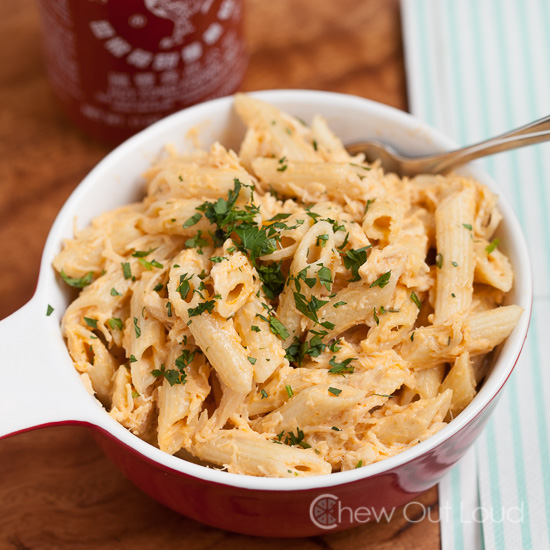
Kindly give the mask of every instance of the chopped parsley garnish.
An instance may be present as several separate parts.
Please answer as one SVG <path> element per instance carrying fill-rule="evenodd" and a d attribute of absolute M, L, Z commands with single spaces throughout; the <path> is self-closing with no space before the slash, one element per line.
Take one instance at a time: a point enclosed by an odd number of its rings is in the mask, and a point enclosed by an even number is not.
<path fill-rule="evenodd" d="M 359 460 L 355 467 L 355 469 L 362 467 L 363 463 L 363 461 L 361 460 Z"/>
<path fill-rule="evenodd" d="M 165 286 L 161 283 L 159 283 L 152 289 L 157 292 L 161 291 L 164 287 Z"/>
<path fill-rule="evenodd" d="M 275 229 L 269 229 L 263 226 L 259 227 L 254 224 L 242 224 L 235 228 L 235 232 L 239 237 L 241 241 L 241 248 L 247 251 L 253 263 L 260 257 L 270 254 L 276 250 L 276 240 L 270 235 L 271 233 L 275 234 Z"/>
<path fill-rule="evenodd" d="M 94 329 L 97 329 L 97 322 L 99 322 L 95 319 L 84 317 L 84 320 L 88 326 Z"/>
<path fill-rule="evenodd" d="M 186 240 L 184 245 L 188 248 L 197 248 L 199 253 L 202 253 L 202 248 L 209 245 L 208 240 L 202 236 L 204 234 L 199 230 L 195 236 Z"/>
<path fill-rule="evenodd" d="M 317 151 L 318 151 L 318 145 L 316 140 L 314 140 L 316 139 L 312 140 L 312 145 L 314 150 Z"/>
<path fill-rule="evenodd" d="M 320 322 L 317 315 L 317 311 L 323 306 L 328 303 L 328 300 L 321 300 L 314 296 L 308 301 L 304 295 L 295 291 L 293 292 L 296 308 L 307 317 L 316 323 L 330 330 L 335 326 L 329 322 Z"/>
<path fill-rule="evenodd" d="M 185 300 L 190 290 L 190 286 L 189 281 L 192 279 L 193 275 L 189 275 L 187 273 L 180 275 L 179 286 L 175 289 L 180 295 L 183 301 Z"/>
<path fill-rule="evenodd" d="M 192 226 L 196 224 L 202 217 L 201 213 L 196 213 L 184 222 L 182 225 L 183 228 L 187 228 Z"/>
<path fill-rule="evenodd" d="M 179 372 L 175 369 L 169 369 L 167 370 L 164 364 L 161 364 L 161 368 L 152 370 L 152 375 L 157 378 L 160 377 L 164 377 L 169 383 L 171 387 L 177 384 L 184 384 L 186 381 L 185 377 L 182 382 L 182 377 Z M 184 375 L 186 377 L 185 372 Z"/>
<path fill-rule="evenodd" d="M 257 359 L 252 357 L 247 357 L 248 361 L 253 365 L 257 362 Z"/>
<path fill-rule="evenodd" d="M 316 246 L 320 246 L 322 249 L 325 245 L 329 238 L 329 235 L 327 234 L 321 234 L 323 235 L 319 235 L 316 240 Z"/>
<path fill-rule="evenodd" d="M 155 250 L 158 248 L 152 248 L 146 251 L 134 251 L 134 254 L 133 252 L 132 257 L 141 258 L 143 258 L 147 256 Z"/>
<path fill-rule="evenodd" d="M 346 359 L 340 363 L 336 362 L 336 356 L 333 356 L 329 362 L 329 365 L 333 368 L 329 368 L 328 373 L 333 374 L 340 374 L 344 375 L 349 373 L 351 375 L 354 371 L 354 367 L 349 365 L 352 361 L 357 358 L 350 358 Z"/>
<path fill-rule="evenodd" d="M 183 349 L 181 355 L 175 359 L 175 363 L 176 369 L 167 369 L 163 363 L 160 369 L 154 369 L 152 372 L 153 376 L 158 377 L 164 377 L 169 383 L 171 387 L 177 384 L 184 385 L 187 381 L 187 374 L 184 369 L 191 364 L 197 352 L 186 349 Z"/>
<path fill-rule="evenodd" d="M 215 300 L 210 300 L 208 301 L 199 303 L 197 307 L 193 308 L 188 308 L 189 317 L 199 316 L 206 311 L 211 314 L 215 305 Z"/>
<path fill-rule="evenodd" d="M 283 340 L 287 339 L 289 335 L 288 331 L 281 321 L 280 321 L 271 314 L 268 318 L 260 314 L 257 314 L 258 317 L 269 324 L 270 329 L 272 333 L 278 336 Z"/>
<path fill-rule="evenodd" d="M 261 330 L 258 326 L 254 325 L 252 325 L 251 328 L 252 331 L 255 332 L 260 332 Z"/>
<path fill-rule="evenodd" d="M 326 288 L 330 292 L 333 281 L 332 277 L 332 273 L 330 269 L 324 266 L 322 266 L 319 270 L 317 274 L 319 279 L 320 284 Z"/>
<path fill-rule="evenodd" d="M 374 306 L 373 311 L 373 316 L 374 320 L 376 323 L 376 325 L 379 325 L 379 318 L 376 313 L 376 309 Z"/>
<path fill-rule="evenodd" d="M 302 342 L 295 336 L 293 343 L 287 348 L 285 357 L 290 361 L 298 364 L 299 366 L 302 362 L 303 358 L 307 355 L 311 357 L 318 357 L 324 350 L 327 346 L 322 342 L 322 336 L 324 336 L 328 333 L 324 331 L 317 333 L 314 331 L 309 331 L 315 333 L 313 337 L 309 340 Z"/>
<path fill-rule="evenodd" d="M 146 268 L 144 269 L 151 271 L 154 267 L 159 268 L 163 268 L 163 265 L 157 261 L 153 259 L 152 261 L 148 261 L 144 258 L 139 256 L 138 261 L 138 262 Z"/>
<path fill-rule="evenodd" d="M 350 165 L 355 167 L 363 169 L 368 171 L 368 170 L 372 169 L 370 167 L 355 163 L 350 163 Z"/>
<path fill-rule="evenodd" d="M 341 342 L 341 340 L 339 339 L 335 341 L 329 346 L 329 350 L 334 353 L 337 353 L 341 348 L 338 344 L 342 343 Z"/>
<path fill-rule="evenodd" d="M 342 306 L 347 305 L 347 303 L 343 301 L 339 301 L 332 306 L 335 308 L 337 308 Z"/>
<path fill-rule="evenodd" d="M 120 265 L 122 265 L 122 268 L 124 279 L 127 280 L 132 278 L 132 275 L 130 263 L 126 262 L 124 262 Z"/>
<path fill-rule="evenodd" d="M 377 279 L 370 285 L 370 288 L 377 287 L 377 286 L 381 288 L 385 287 L 389 282 L 391 275 L 391 270 L 382 275 Z"/>
<path fill-rule="evenodd" d="M 170 319 L 172 316 L 172 305 L 170 301 L 169 300 L 166 304 L 167 311 L 167 315 Z"/>
<path fill-rule="evenodd" d="M 214 263 L 220 263 L 225 260 L 228 260 L 228 258 L 224 257 L 217 256 L 213 256 L 208 259 Z"/>
<path fill-rule="evenodd" d="M 442 268 L 443 262 L 443 255 L 440 253 L 439 252 L 436 256 L 435 260 L 436 262 L 436 266 L 440 269 Z"/>
<path fill-rule="evenodd" d="M 485 249 L 485 250 L 488 255 L 492 253 L 498 246 L 500 242 L 500 238 L 496 238 L 491 241 L 491 242 Z"/>
<path fill-rule="evenodd" d="M 284 443 L 288 445 L 293 446 L 298 445 L 305 449 L 311 448 L 311 445 L 304 441 L 305 434 L 301 429 L 297 427 L 296 431 L 296 435 L 291 431 L 289 431 L 287 436 L 284 436 L 284 430 L 277 434 L 277 439 L 273 441 L 278 443 L 282 443 L 284 438 Z"/>
<path fill-rule="evenodd" d="M 414 291 L 412 291 L 410 297 L 410 298 L 415 304 L 418 308 L 419 309 L 421 309 L 422 304 L 420 300 Z"/>
<path fill-rule="evenodd" d="M 338 396 L 342 391 L 343 390 L 339 389 L 333 387 L 329 387 L 327 391 L 335 396 Z"/>
<path fill-rule="evenodd" d="M 335 431 L 342 431 L 341 428 L 335 427 L 337 426 L 332 426 L 332 428 L 331 429 Z"/>
<path fill-rule="evenodd" d="M 312 211 L 311 210 L 312 205 L 310 205 L 305 208 L 307 215 L 313 219 L 315 223 L 321 216 L 321 215 Z"/>
<path fill-rule="evenodd" d="M 462 224 L 464 228 L 465 228 L 470 231 L 472 231 L 473 228 L 471 224 Z"/>
<path fill-rule="evenodd" d="M 113 287 L 112 289 L 111 287 L 110 294 L 112 296 L 121 296 L 121 294 Z"/>
<path fill-rule="evenodd" d="M 308 266 L 301 270 L 294 276 L 289 277 L 287 284 L 293 279 L 297 292 L 301 292 L 301 282 L 299 281 L 304 281 L 309 288 L 313 288 L 317 282 L 315 277 L 307 277 L 307 272 L 310 266 Z"/>
<path fill-rule="evenodd" d="M 387 398 L 391 398 L 392 396 L 393 395 L 383 394 L 374 393 L 373 395 Z"/>
<path fill-rule="evenodd" d="M 285 387 L 288 397 L 291 398 L 294 394 L 294 393 L 291 386 L 290 385 L 286 385 Z"/>
<path fill-rule="evenodd" d="M 267 264 L 258 264 L 256 267 L 259 277 L 263 284 L 262 289 L 268 299 L 274 299 L 283 291 L 285 283 L 285 277 L 282 271 L 282 261 L 280 262 L 275 262 Z"/>
<path fill-rule="evenodd" d="M 123 321 L 119 318 L 113 317 L 109 319 L 108 319 L 107 323 L 109 324 L 110 328 L 114 330 L 115 329 L 122 330 L 123 328 Z"/>
<path fill-rule="evenodd" d="M 410 340 L 412 343 L 414 340 L 415 333 L 414 331 L 411 333 Z"/>
<path fill-rule="evenodd" d="M 351 282 L 360 280 L 358 270 L 367 260 L 367 250 L 372 247 L 370 245 L 357 249 L 353 249 L 347 250 L 345 254 L 343 259 L 345 267 L 351 271 L 352 275 Z"/>
<path fill-rule="evenodd" d="M 455 261 L 450 262 L 452 263 L 453 267 L 458 267 L 459 264 Z"/>
<path fill-rule="evenodd" d="M 92 283 L 93 273 L 92 271 L 88 272 L 87 274 L 80 278 L 72 278 L 66 275 L 62 268 L 60 275 L 66 284 L 73 287 L 78 288 L 83 288 L 88 285 Z"/>
<path fill-rule="evenodd" d="M 263 389 L 260 391 L 261 397 L 262 395 L 261 399 L 267 398 L 268 396 L 268 394 L 265 389 Z"/>
<path fill-rule="evenodd" d="M 197 352 L 195 351 L 191 351 L 187 349 L 183 349 L 181 355 L 175 360 L 175 364 L 181 372 L 184 368 L 191 364 Z"/>
<path fill-rule="evenodd" d="M 345 236 L 345 238 L 343 242 L 340 246 L 337 247 L 339 251 L 343 251 L 347 244 L 348 244 L 349 238 L 349 232 L 347 232 Z"/>
<path fill-rule="evenodd" d="M 141 330 L 139 326 L 138 325 L 138 320 L 135 316 L 133 319 L 135 331 L 136 338 L 139 338 L 141 335 Z"/>
<path fill-rule="evenodd" d="M 54 309 L 49 303 L 47 306 L 47 309 L 46 316 L 50 316 L 53 313 Z"/>

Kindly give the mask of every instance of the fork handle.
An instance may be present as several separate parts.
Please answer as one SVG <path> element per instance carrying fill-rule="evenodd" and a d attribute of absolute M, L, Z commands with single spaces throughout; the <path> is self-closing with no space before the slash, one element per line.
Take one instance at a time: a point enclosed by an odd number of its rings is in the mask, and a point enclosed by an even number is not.
<path fill-rule="evenodd" d="M 481 142 L 456 150 L 441 154 L 419 158 L 418 161 L 423 163 L 424 170 L 435 173 L 442 173 L 459 164 L 463 164 L 481 157 L 517 148 L 550 140 L 550 115 L 542 118 L 518 128 Z M 429 163 L 429 170 L 426 169 Z M 410 162 L 415 162 L 412 158 Z"/>

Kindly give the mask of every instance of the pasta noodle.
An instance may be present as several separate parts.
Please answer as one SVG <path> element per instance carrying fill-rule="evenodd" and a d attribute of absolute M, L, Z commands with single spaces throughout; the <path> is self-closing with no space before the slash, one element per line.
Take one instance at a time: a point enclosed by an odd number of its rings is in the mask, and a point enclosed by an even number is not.
<path fill-rule="evenodd" d="M 80 291 L 63 316 L 62 329 L 71 356 L 85 386 L 122 425 L 165 452 L 238 474 L 281 477 L 317 475 L 360 467 L 404 451 L 436 433 L 469 405 L 487 372 L 488 354 L 511 334 L 522 309 L 502 302 L 513 283 L 513 267 L 493 236 L 500 220 L 495 196 L 481 184 L 464 176 L 420 176 L 410 179 L 384 173 L 377 163 L 367 164 L 361 155 L 352 158 L 321 116 L 315 116 L 309 127 L 293 116 L 248 96 L 236 95 L 235 109 L 248 128 L 238 155 L 216 142 L 210 150 L 179 153 L 171 148 L 146 171 L 147 192 L 142 201 L 104 214 L 65 243 L 53 264 L 63 280 Z"/>

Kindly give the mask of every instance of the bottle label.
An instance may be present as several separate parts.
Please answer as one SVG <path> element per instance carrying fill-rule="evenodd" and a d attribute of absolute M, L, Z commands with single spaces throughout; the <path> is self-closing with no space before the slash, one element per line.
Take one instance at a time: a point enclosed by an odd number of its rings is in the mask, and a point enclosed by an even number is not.
<path fill-rule="evenodd" d="M 242 4 L 240 0 L 137 0 L 130 2 L 115 0 L 42 0 L 41 7 L 44 31 L 45 54 L 50 80 L 58 96 L 73 111 L 78 110 L 77 117 L 112 128 L 127 129 L 132 133 L 150 124 L 165 115 L 192 104 L 231 93 L 237 88 L 244 72 L 246 61 L 242 31 Z"/>

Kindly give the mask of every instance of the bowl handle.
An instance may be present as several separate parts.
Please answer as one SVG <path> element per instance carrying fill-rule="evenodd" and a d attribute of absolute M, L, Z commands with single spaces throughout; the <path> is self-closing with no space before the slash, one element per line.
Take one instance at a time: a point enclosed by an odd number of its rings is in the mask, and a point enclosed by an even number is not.
<path fill-rule="evenodd" d="M 0 322 L 0 439 L 25 431 L 54 424 L 81 423 L 93 423 L 94 414 L 99 406 L 95 400 L 89 396 L 70 362 L 59 328 L 59 318 L 47 315 L 49 307 L 36 297 L 33 299 L 20 309 Z"/>

